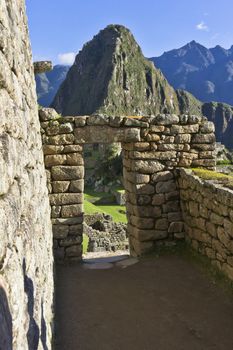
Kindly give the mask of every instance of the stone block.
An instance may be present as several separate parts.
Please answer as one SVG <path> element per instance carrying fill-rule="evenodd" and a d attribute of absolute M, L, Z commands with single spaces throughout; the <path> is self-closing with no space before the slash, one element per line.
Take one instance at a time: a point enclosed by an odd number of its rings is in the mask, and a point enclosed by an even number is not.
<path fill-rule="evenodd" d="M 44 142 L 45 144 L 54 145 L 66 145 L 73 144 L 75 139 L 73 134 L 60 134 L 62 135 L 52 136 L 48 136 L 44 138 Z"/>
<path fill-rule="evenodd" d="M 83 194 L 79 193 L 59 193 L 55 194 L 51 194 L 49 195 L 50 205 L 56 205 L 75 204 L 79 204 L 83 202 Z"/>
<path fill-rule="evenodd" d="M 212 242 L 212 249 L 213 249 L 220 254 L 221 254 L 221 255 L 225 260 L 227 257 L 227 253 L 228 253 L 226 248 L 224 246 L 219 240 L 213 239 Z"/>
<path fill-rule="evenodd" d="M 74 131 L 75 139 L 75 143 L 83 144 L 84 143 L 102 143 L 127 142 L 131 143 L 132 142 L 136 142 L 140 141 L 140 128 L 113 128 L 109 126 L 86 126 L 82 128 L 76 128 Z"/>
<path fill-rule="evenodd" d="M 61 210 L 61 206 L 52 206 L 51 209 L 51 218 L 55 218 L 60 217 Z"/>
<path fill-rule="evenodd" d="M 223 222 L 225 232 L 232 238 L 233 238 L 233 224 L 230 220 L 229 221 L 226 217 Z M 221 219 L 223 219 L 222 217 Z"/>
<path fill-rule="evenodd" d="M 198 241 L 204 243 L 209 244 L 211 247 L 212 239 L 208 234 L 207 234 L 203 231 L 197 228 L 194 228 L 192 232 L 193 232 L 193 238 Z"/>
<path fill-rule="evenodd" d="M 152 134 L 150 133 L 146 135 L 145 139 L 150 142 L 158 142 L 160 139 L 160 135 L 152 133 Z"/>
<path fill-rule="evenodd" d="M 153 121 L 153 124 L 163 125 L 167 125 L 178 124 L 179 122 L 179 117 L 177 115 L 171 114 L 160 114 L 155 117 Z"/>
<path fill-rule="evenodd" d="M 162 182 L 170 180 L 174 178 L 174 176 L 172 172 L 170 171 L 162 171 L 164 172 L 160 172 L 152 175 L 152 181 L 155 182 Z"/>
<path fill-rule="evenodd" d="M 209 221 L 206 221 L 206 231 L 213 237 L 217 237 L 217 232 L 216 225 Z"/>
<path fill-rule="evenodd" d="M 168 213 L 168 221 L 170 222 L 181 221 L 182 219 L 182 214 L 179 210 L 179 212 L 176 212 Z"/>
<path fill-rule="evenodd" d="M 67 134 L 72 133 L 74 128 L 72 124 L 73 123 L 69 123 L 59 124 L 59 122 L 57 121 L 50 126 L 46 128 L 46 133 L 48 136 L 52 136 L 60 134 Z"/>
<path fill-rule="evenodd" d="M 45 165 L 48 169 L 49 168 L 56 165 L 62 165 L 66 164 L 66 155 L 62 154 L 57 154 L 55 155 L 46 155 L 45 158 Z"/>
<path fill-rule="evenodd" d="M 82 179 L 80 180 L 73 180 L 70 182 L 70 186 L 69 190 L 70 192 L 79 193 L 83 193 L 84 189 L 84 180 Z"/>
<path fill-rule="evenodd" d="M 167 230 L 168 228 L 169 223 L 168 222 L 167 218 L 160 218 L 162 219 L 157 219 L 155 222 L 155 229 L 158 230 Z"/>
<path fill-rule="evenodd" d="M 53 181 L 54 180 L 75 180 L 82 179 L 84 176 L 84 167 L 82 166 L 53 166 L 51 169 L 51 173 Z"/>
<path fill-rule="evenodd" d="M 135 216 L 131 215 L 133 216 L 130 216 L 130 220 L 132 225 L 138 227 L 136 228 L 145 229 L 150 229 L 154 227 L 154 219 L 152 218 L 143 218 Z"/>
<path fill-rule="evenodd" d="M 212 133 L 208 134 L 199 134 L 193 135 L 192 139 L 192 143 L 199 143 L 203 144 L 207 143 L 208 144 L 215 143 L 215 135 Z"/>
<path fill-rule="evenodd" d="M 195 159 L 193 160 L 191 165 L 194 167 L 204 167 L 214 169 L 216 165 L 216 163 L 215 159 Z"/>
<path fill-rule="evenodd" d="M 69 181 L 54 181 L 51 183 L 52 187 L 53 193 L 63 193 L 68 191 L 70 183 Z"/>
<path fill-rule="evenodd" d="M 132 173 L 133 175 L 133 182 L 135 182 L 137 184 L 146 184 L 150 182 L 150 175 L 137 173 Z"/>
<path fill-rule="evenodd" d="M 152 205 L 159 206 L 165 203 L 165 198 L 164 194 L 160 193 L 162 194 L 155 194 L 152 198 Z"/>
<path fill-rule="evenodd" d="M 62 247 L 69 247 L 77 245 L 81 245 L 82 241 L 82 236 L 75 236 L 71 237 L 68 237 L 60 241 L 59 244 Z"/>
<path fill-rule="evenodd" d="M 142 256 L 148 253 L 153 251 L 154 247 L 154 245 L 153 241 L 144 242 L 140 242 L 140 241 L 132 237 L 130 237 L 130 241 L 131 251 L 132 256 Z"/>
<path fill-rule="evenodd" d="M 150 184 L 140 184 L 136 185 L 136 193 L 139 194 L 146 194 L 144 195 L 154 194 L 155 190 L 154 186 Z"/>
<path fill-rule="evenodd" d="M 149 123 L 148 123 L 144 121 L 140 121 L 142 120 L 127 117 L 125 118 L 124 119 L 124 124 L 125 126 L 134 127 L 147 128 L 149 127 Z"/>
<path fill-rule="evenodd" d="M 82 254 L 82 246 L 80 245 L 72 245 L 74 246 L 67 247 L 65 250 L 65 257 L 68 258 L 80 258 L 81 260 Z"/>
<path fill-rule="evenodd" d="M 61 216 L 64 218 L 70 218 L 80 216 L 82 213 L 83 215 L 83 205 L 81 204 L 76 204 L 72 205 L 66 205 L 62 206 L 61 212 Z"/>
<path fill-rule="evenodd" d="M 96 125 L 107 125 L 109 122 L 109 117 L 104 115 L 95 115 L 87 117 L 86 124 L 89 125 L 93 126 Z"/>
<path fill-rule="evenodd" d="M 217 236 L 221 243 L 227 248 L 229 247 L 230 239 L 229 235 L 227 233 L 223 227 L 219 226 L 218 225 L 217 232 Z"/>
<path fill-rule="evenodd" d="M 40 121 L 44 122 L 47 121 L 51 120 L 55 120 L 59 119 L 59 116 L 57 112 L 52 108 L 47 108 L 43 107 L 39 109 L 39 115 Z"/>
<path fill-rule="evenodd" d="M 167 213 L 176 212 L 180 210 L 180 202 L 178 201 L 172 200 L 174 201 L 170 201 L 164 202 L 166 203 L 162 205 L 162 207 L 163 213 Z"/>
<path fill-rule="evenodd" d="M 135 142 L 137 143 L 132 143 L 132 150 L 139 151 L 146 151 L 150 150 L 150 143 L 148 142 Z"/>
<path fill-rule="evenodd" d="M 198 203 L 194 201 L 190 201 L 189 204 L 189 209 L 190 215 L 194 217 L 198 217 L 199 215 L 199 205 Z"/>
<path fill-rule="evenodd" d="M 214 123 L 209 121 L 205 121 L 201 126 L 200 124 L 200 132 L 204 134 L 213 133 L 215 132 L 215 128 Z"/>
<path fill-rule="evenodd" d="M 210 222 L 217 225 L 223 225 L 224 219 L 222 216 L 220 216 L 217 214 L 213 212 L 211 212 L 210 217 Z"/>
<path fill-rule="evenodd" d="M 222 270 L 227 276 L 230 280 L 233 280 L 233 267 L 225 263 L 222 265 Z"/>
<path fill-rule="evenodd" d="M 167 160 L 176 159 L 177 155 L 177 152 L 175 151 L 166 151 L 162 152 L 154 152 L 154 157 L 153 155 L 152 159 L 163 160 L 161 161 Z"/>
<path fill-rule="evenodd" d="M 166 193 L 171 192 L 176 190 L 176 184 L 174 180 L 168 180 L 170 181 L 165 181 L 157 182 L 156 187 L 156 192 L 159 193 Z"/>
<path fill-rule="evenodd" d="M 73 225 L 69 226 L 69 236 L 80 236 L 81 238 L 80 244 L 82 240 L 83 226 L 82 224 L 76 224 L 78 225 Z"/>
<path fill-rule="evenodd" d="M 171 191 L 173 192 L 165 193 L 165 197 L 166 201 L 174 200 L 178 200 L 180 197 L 179 191 Z"/>
<path fill-rule="evenodd" d="M 82 224 L 83 220 L 83 216 L 81 213 L 78 217 L 64 218 L 62 218 L 52 219 L 52 224 L 55 225 L 73 225 Z"/>
<path fill-rule="evenodd" d="M 78 116 L 76 117 L 75 118 L 75 126 L 78 127 L 84 127 L 86 124 L 87 116 Z"/>
<path fill-rule="evenodd" d="M 178 144 L 183 144 L 190 143 L 191 141 L 191 136 L 188 132 L 188 134 L 180 134 L 175 137 L 175 143 Z"/>
<path fill-rule="evenodd" d="M 67 225 L 54 225 L 52 226 L 53 234 L 53 238 L 56 239 L 63 239 L 67 237 L 68 235 L 69 230 L 69 226 Z"/>
<path fill-rule="evenodd" d="M 139 195 L 138 194 L 137 199 L 135 204 L 146 206 L 146 205 L 151 204 L 151 196 L 147 195 Z"/>
<path fill-rule="evenodd" d="M 82 145 L 74 144 L 76 145 L 72 144 L 74 145 L 65 145 L 63 151 L 63 153 L 67 154 L 70 153 L 82 152 L 83 151 L 83 147 Z"/>
<path fill-rule="evenodd" d="M 157 149 L 160 151 L 182 151 L 184 147 L 184 145 L 180 144 L 160 144 L 162 145 L 158 145 Z"/>
<path fill-rule="evenodd" d="M 182 134 L 195 134 L 199 132 L 199 126 L 198 124 L 195 124 L 191 125 L 173 125 L 171 128 L 171 134 L 175 135 Z M 203 143 L 205 143 L 204 141 Z"/>
<path fill-rule="evenodd" d="M 165 127 L 162 125 L 151 125 L 150 127 L 150 131 L 153 132 L 158 133 L 162 133 L 164 131 Z"/>
<path fill-rule="evenodd" d="M 164 169 L 164 165 L 157 161 L 149 160 L 138 160 L 133 163 L 132 171 L 133 170 L 143 174 L 152 174 L 163 170 Z"/>
<path fill-rule="evenodd" d="M 63 152 L 64 148 L 64 146 L 62 145 L 57 146 L 55 145 L 43 145 L 43 151 L 44 155 L 48 155 L 61 154 Z"/>
<path fill-rule="evenodd" d="M 69 153 L 71 154 L 67 154 L 66 159 L 67 159 L 66 163 L 68 164 L 66 165 L 84 165 L 84 161 L 83 156 L 81 153 Z"/>

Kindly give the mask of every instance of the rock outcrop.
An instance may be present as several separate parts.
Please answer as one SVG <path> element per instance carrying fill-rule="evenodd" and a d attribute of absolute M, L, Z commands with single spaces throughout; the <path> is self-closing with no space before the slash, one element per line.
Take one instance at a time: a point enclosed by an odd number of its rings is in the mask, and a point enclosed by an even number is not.
<path fill-rule="evenodd" d="M 155 68 L 152 62 L 148 61 L 143 55 L 140 48 L 129 30 L 122 26 L 118 25 L 109 25 L 84 46 L 82 50 L 76 57 L 74 64 L 70 69 L 65 80 L 58 91 L 51 106 L 63 115 L 80 115 L 98 113 L 102 113 L 110 115 L 141 115 L 156 114 L 160 112 L 171 113 L 179 113 L 177 97 L 175 91 L 168 83 L 160 71 Z"/>
<path fill-rule="evenodd" d="M 43 157 L 34 78 L 34 73 L 25 12 L 24 0 L 12 1 L 1 0 L 0 5 L 0 349 L 7 350 L 51 349 L 52 327 L 53 277 L 52 231 L 50 221 L 50 212 Z"/>

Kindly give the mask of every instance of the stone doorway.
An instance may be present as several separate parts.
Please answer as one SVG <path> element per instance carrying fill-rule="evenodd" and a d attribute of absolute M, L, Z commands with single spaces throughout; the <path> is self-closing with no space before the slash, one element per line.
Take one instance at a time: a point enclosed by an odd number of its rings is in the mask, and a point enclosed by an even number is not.
<path fill-rule="evenodd" d="M 125 201 L 125 193 L 123 181 L 122 149 L 120 143 L 108 144 L 95 144 L 84 145 L 84 164 L 85 168 L 84 187 L 84 211 L 83 234 L 83 258 L 88 259 L 91 257 L 95 257 L 112 254 L 129 254 L 129 242 L 127 232 L 127 223 Z"/>
<path fill-rule="evenodd" d="M 54 110 L 42 108 L 40 114 L 43 146 L 48 179 L 54 236 L 54 244 L 56 256 L 63 259 L 81 259 L 82 254 L 83 210 L 84 169 L 83 150 L 83 145 L 93 143 L 112 143 L 117 142 L 122 144 L 123 174 L 126 193 L 126 204 L 128 224 L 127 229 L 129 237 L 131 256 L 140 256 L 153 250 L 156 245 L 184 238 L 184 229 L 180 205 L 179 189 L 177 184 L 176 167 L 192 167 L 201 166 L 211 169 L 215 168 L 214 149 L 215 137 L 213 131 L 213 125 L 204 118 L 193 116 L 160 115 L 149 117 L 120 117 L 94 116 L 60 117 Z"/>

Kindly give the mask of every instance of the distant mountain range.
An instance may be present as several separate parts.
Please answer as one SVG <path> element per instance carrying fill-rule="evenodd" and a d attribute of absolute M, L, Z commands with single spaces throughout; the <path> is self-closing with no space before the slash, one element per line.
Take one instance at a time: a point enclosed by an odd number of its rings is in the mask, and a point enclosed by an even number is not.
<path fill-rule="evenodd" d="M 209 49 L 194 41 L 193 41 L 178 49 L 176 49 L 169 51 L 158 57 L 153 57 L 149 59 L 154 62 L 155 66 L 161 70 L 169 82 L 174 88 L 187 90 L 197 98 L 204 102 L 217 101 L 227 103 L 233 105 L 233 46 L 228 50 L 223 48 L 219 45 L 213 48 Z"/>
<path fill-rule="evenodd" d="M 40 104 L 46 106 L 50 105 L 63 115 L 77 115 L 99 113 L 103 113 L 111 115 L 126 115 L 166 113 L 188 113 L 206 116 L 215 123 L 217 140 L 233 150 L 233 107 L 221 102 L 207 102 L 214 100 L 224 101 L 230 98 L 233 105 L 233 88 L 233 74 L 230 69 L 233 64 L 231 60 L 233 49 L 225 50 L 219 47 L 209 50 L 194 41 L 179 49 L 168 52 L 157 58 L 149 59 L 154 62 L 155 66 L 143 56 L 141 50 L 129 30 L 123 26 L 109 25 L 84 46 L 83 50 L 78 54 L 72 67 L 62 66 L 55 66 L 52 72 L 42 74 L 36 76 L 38 99 Z M 175 90 L 172 86 L 183 89 Z M 226 92 L 226 98 L 224 98 L 224 88 Z M 206 103 L 199 101 L 206 99 Z M 186 92 L 183 88 L 193 93 Z"/>
<path fill-rule="evenodd" d="M 52 71 L 36 75 L 36 88 L 37 92 L 38 102 L 40 105 L 48 107 L 52 102 L 58 89 L 63 81 L 65 80 L 67 73 L 70 67 L 69 66 L 59 65 L 55 65 Z"/>

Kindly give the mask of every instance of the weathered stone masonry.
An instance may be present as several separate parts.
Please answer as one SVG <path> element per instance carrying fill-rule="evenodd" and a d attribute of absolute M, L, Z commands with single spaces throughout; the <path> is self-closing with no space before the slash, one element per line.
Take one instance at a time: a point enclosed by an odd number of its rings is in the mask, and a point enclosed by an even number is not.
<path fill-rule="evenodd" d="M 160 115 L 153 117 L 107 117 L 99 116 L 59 117 L 54 110 L 42 108 L 40 112 L 40 116 L 46 169 L 48 174 L 48 188 L 49 188 L 56 253 L 60 258 L 81 258 L 83 210 L 84 165 L 82 148 L 85 143 L 106 143 L 121 142 L 123 150 L 124 185 L 126 192 L 126 202 L 128 222 L 128 231 L 130 239 L 130 249 L 132 255 L 141 255 L 153 249 L 155 245 L 168 240 L 184 238 L 184 231 L 180 203 L 179 191 L 177 187 L 174 169 L 178 167 L 203 166 L 211 169 L 215 168 L 214 149 L 215 138 L 213 124 L 202 118 L 195 116 Z"/>
<path fill-rule="evenodd" d="M 31 51 L 29 42 L 24 0 L 11 1 L 1 0 L 0 5 L 0 349 L 8 350 L 51 349 L 52 330 L 51 325 L 53 317 L 52 307 L 53 301 L 53 265 L 52 242 L 52 229 L 50 221 L 50 211 L 43 156 L 35 85 Z"/>
<path fill-rule="evenodd" d="M 178 181 L 180 190 L 181 205 L 185 229 L 187 242 L 191 244 L 193 248 L 203 255 L 205 255 L 222 271 L 233 281 L 233 191 L 220 184 L 208 181 L 202 181 L 199 177 L 195 176 L 189 171 L 182 169 L 178 171 L 179 177 Z"/>

